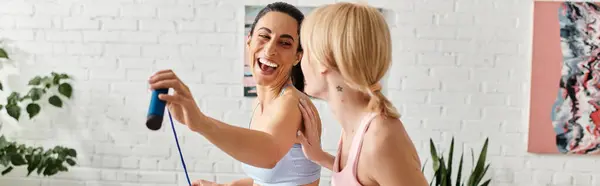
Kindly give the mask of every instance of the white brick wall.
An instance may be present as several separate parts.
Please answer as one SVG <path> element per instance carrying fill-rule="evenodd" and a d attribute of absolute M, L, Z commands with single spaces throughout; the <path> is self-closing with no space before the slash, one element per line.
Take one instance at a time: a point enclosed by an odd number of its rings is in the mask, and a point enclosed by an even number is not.
<path fill-rule="evenodd" d="M 73 1 L 15 0 L 0 0 L 0 36 L 15 40 L 19 47 L 33 56 L 32 61 L 37 67 L 22 63 L 21 81 L 25 81 L 37 73 L 49 73 L 52 68 L 73 74 L 77 80 L 74 104 L 69 102 L 67 111 L 44 113 L 44 117 L 55 117 L 53 121 L 38 119 L 35 123 L 23 122 L 23 130 L 13 135 L 23 141 L 48 145 L 64 144 L 78 149 L 80 166 L 55 177 L 43 178 L 36 176 L 24 179 L 25 171 L 20 169 L 5 177 L 0 177 L 0 185 L 41 186 L 100 186 L 185 185 L 186 182 L 168 122 L 157 132 L 148 131 L 144 124 L 148 100 L 145 79 L 155 70 L 172 67 L 183 77 L 195 94 L 203 110 L 210 115 L 239 126 L 247 126 L 250 112 L 250 99 L 242 97 L 241 61 L 243 2 L 251 4 L 265 4 L 273 0 L 106 0 L 101 3 L 90 0 Z M 429 157 L 428 140 L 432 138 L 445 146 L 452 136 L 456 136 L 459 147 L 480 148 L 485 137 L 491 137 L 490 156 L 492 167 L 489 173 L 494 179 L 493 185 L 527 186 L 600 185 L 600 171 L 596 168 L 600 162 L 586 157 L 541 156 L 526 153 L 528 90 L 532 0 L 370 0 L 370 4 L 388 9 L 394 44 L 394 64 L 386 82 L 387 93 L 404 116 L 403 120 L 420 152 L 423 161 Z M 238 163 L 201 137 L 188 131 L 182 126 L 176 126 L 180 141 L 192 179 L 207 179 L 225 182 L 243 176 Z M 324 145 L 330 152 L 335 150 L 340 128 L 333 120 L 327 106 L 318 102 L 325 126 Z M 335 0 L 291 0 L 287 2 L 299 5 L 321 5 Z M 322 185 L 329 185 L 329 171 L 324 171 Z"/>

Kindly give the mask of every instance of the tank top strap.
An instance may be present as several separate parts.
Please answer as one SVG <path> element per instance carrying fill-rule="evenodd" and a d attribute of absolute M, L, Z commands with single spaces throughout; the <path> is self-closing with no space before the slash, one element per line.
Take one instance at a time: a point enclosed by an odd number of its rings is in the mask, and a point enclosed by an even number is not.
<path fill-rule="evenodd" d="M 285 91 L 286 88 L 292 85 L 293 84 L 288 83 L 284 85 L 281 90 L 279 96 L 282 96 Z"/>
<path fill-rule="evenodd" d="M 358 128 L 353 138 L 351 146 L 349 153 L 349 157 L 347 163 L 351 163 L 350 167 L 352 170 L 353 175 L 356 175 L 357 165 L 358 165 L 358 161 L 362 147 L 364 136 L 368 129 L 370 125 L 372 120 L 379 114 L 377 113 L 368 113 L 361 121 L 361 123 Z"/>

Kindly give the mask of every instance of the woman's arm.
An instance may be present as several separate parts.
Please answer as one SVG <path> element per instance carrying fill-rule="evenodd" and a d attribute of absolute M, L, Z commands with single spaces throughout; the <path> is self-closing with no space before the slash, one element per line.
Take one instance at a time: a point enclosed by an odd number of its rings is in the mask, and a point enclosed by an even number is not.
<path fill-rule="evenodd" d="M 289 94 L 285 94 L 273 102 L 275 113 L 269 113 L 271 114 L 264 123 L 265 128 L 260 131 L 243 128 L 227 124 L 204 115 L 196 104 L 190 90 L 175 74 L 172 70 L 161 70 L 150 77 L 149 81 L 151 90 L 172 88 L 175 91 L 171 94 L 159 94 L 159 99 L 166 101 L 169 111 L 173 113 L 173 117 L 178 121 L 188 126 L 190 130 L 197 132 L 201 134 L 220 149 L 239 161 L 253 166 L 265 168 L 272 168 L 287 152 L 296 140 L 296 132 L 298 131 L 301 121 L 300 111 L 297 107 L 299 103 L 298 99 Z"/>
<path fill-rule="evenodd" d="M 253 186 L 254 182 L 253 183 L 253 179 L 249 178 L 242 178 L 244 179 L 237 180 L 227 184 L 224 184 L 224 186 Z"/>
<path fill-rule="evenodd" d="M 283 95 L 280 99 L 273 103 L 275 112 L 267 119 L 266 128 L 262 131 L 255 130 L 234 126 L 203 115 L 196 121 L 191 121 L 199 128 L 194 131 L 202 135 L 213 144 L 237 160 L 256 167 L 267 168 L 273 168 L 276 164 L 287 152 L 296 140 L 296 133 L 300 125 L 301 117 L 298 108 L 298 99 L 290 95 Z"/>
<path fill-rule="evenodd" d="M 318 159 L 314 160 L 315 162 L 316 163 L 323 167 L 324 167 L 330 170 L 331 171 L 333 171 L 333 167 L 335 159 L 335 156 L 332 155 L 324 151 L 323 152 L 322 157 Z"/>
<path fill-rule="evenodd" d="M 321 135 L 322 131 L 321 122 L 319 115 L 315 106 L 306 100 L 306 99 L 301 99 L 299 108 L 301 113 L 304 129 L 305 130 L 298 133 L 298 139 L 302 144 L 304 153 L 307 157 L 307 158 L 323 167 L 333 171 L 333 167 L 335 159 L 335 157 L 324 151 L 321 146 Z"/>

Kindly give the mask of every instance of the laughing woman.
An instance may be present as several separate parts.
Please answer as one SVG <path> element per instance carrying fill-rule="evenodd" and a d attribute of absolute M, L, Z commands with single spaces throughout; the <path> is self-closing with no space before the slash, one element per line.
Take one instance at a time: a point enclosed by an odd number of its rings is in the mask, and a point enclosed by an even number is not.
<path fill-rule="evenodd" d="M 203 136 L 223 151 L 238 161 L 242 162 L 244 171 L 249 178 L 239 180 L 226 184 L 218 184 L 204 180 L 195 181 L 194 185 L 226 185 L 296 186 L 300 185 L 311 186 L 318 186 L 320 178 L 320 166 L 307 159 L 303 153 L 302 147 L 296 137 L 297 132 L 302 129 L 301 113 L 299 106 L 300 100 L 311 101 L 303 92 L 304 86 L 304 78 L 299 64 L 302 56 L 302 50 L 299 37 L 299 28 L 304 16 L 298 9 L 291 5 L 284 3 L 273 3 L 265 7 L 258 15 L 249 33 L 246 46 L 254 80 L 257 82 L 257 97 L 249 128 L 242 128 L 219 121 L 203 114 L 195 103 L 192 94 L 185 84 L 170 70 L 159 71 L 151 77 L 149 81 L 152 89 L 170 88 L 175 92 L 170 95 L 163 94 L 158 97 L 167 102 L 169 110 L 177 121 L 186 125 L 193 131 Z"/>

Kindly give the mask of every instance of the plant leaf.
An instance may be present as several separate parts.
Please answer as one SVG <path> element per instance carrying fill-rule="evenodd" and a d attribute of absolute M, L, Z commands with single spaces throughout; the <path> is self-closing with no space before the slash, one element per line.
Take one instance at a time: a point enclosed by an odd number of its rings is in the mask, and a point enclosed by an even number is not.
<path fill-rule="evenodd" d="M 488 179 L 488 180 L 484 182 L 481 186 L 488 186 L 488 185 L 491 181 L 491 179 Z"/>
<path fill-rule="evenodd" d="M 6 108 L 8 115 L 15 119 L 15 120 L 19 120 L 20 115 L 21 113 L 21 109 L 18 105 L 14 104 L 9 104 L 11 105 L 7 105 Z"/>
<path fill-rule="evenodd" d="M 0 48 L 0 58 L 10 59 L 9 58 L 9 57 L 7 53 L 4 49 Z"/>
<path fill-rule="evenodd" d="M 59 78 L 58 74 L 53 74 L 52 81 L 53 84 L 55 85 L 59 85 L 60 83 L 60 76 Z"/>
<path fill-rule="evenodd" d="M 40 154 L 37 154 L 33 155 L 31 163 L 30 161 L 27 168 L 28 172 L 27 175 L 28 176 L 38 167 L 40 162 L 41 162 L 41 158 L 42 159 Z"/>
<path fill-rule="evenodd" d="M 66 151 L 66 155 L 73 157 L 77 157 L 77 153 L 75 149 L 67 149 Z"/>
<path fill-rule="evenodd" d="M 476 185 L 479 184 L 488 170 L 490 166 L 489 163 L 482 172 L 478 173 L 478 175 L 475 180 L 475 183 Z"/>
<path fill-rule="evenodd" d="M 480 180 L 483 176 L 485 163 L 487 151 L 488 143 L 489 138 L 486 138 L 484 145 L 481 151 L 476 165 L 469 179 L 468 184 L 469 186 L 473 185 L 477 185 Z"/>
<path fill-rule="evenodd" d="M 5 136 L 3 135 L 1 136 L 0 137 L 0 149 L 2 149 L 9 145 L 9 142 L 7 141 Z"/>
<path fill-rule="evenodd" d="M 65 160 L 67 161 L 66 162 L 71 166 L 77 165 L 76 164 L 76 163 L 73 159 L 69 158 Z"/>
<path fill-rule="evenodd" d="M 61 108 L 63 104 L 61 99 L 58 96 L 54 95 L 52 96 L 48 99 L 50 104 L 54 105 L 55 106 L 60 108 L 60 106 Z"/>
<path fill-rule="evenodd" d="M 11 157 L 11 163 L 16 166 L 20 166 L 26 164 L 26 160 L 19 154 L 13 154 L 9 157 Z"/>
<path fill-rule="evenodd" d="M 437 180 L 435 178 L 438 178 L 438 175 L 439 171 L 436 171 L 434 174 L 433 178 L 435 179 L 433 179 L 431 180 L 429 185 L 432 186 L 434 182 L 434 180 Z"/>
<path fill-rule="evenodd" d="M 30 118 L 32 118 L 39 114 L 39 113 L 41 109 L 41 108 L 38 104 L 34 103 L 30 103 L 26 108 L 26 110 L 28 113 Z"/>
<path fill-rule="evenodd" d="M 477 165 L 475 169 L 478 173 L 476 177 L 475 176 L 475 180 L 474 184 L 476 185 L 479 184 L 479 183 L 483 177 L 489 166 L 488 164 L 488 166 L 484 168 L 487 155 L 488 141 L 488 139 L 486 139 L 483 147 L 480 153 L 478 160 Z"/>
<path fill-rule="evenodd" d="M 40 162 L 36 168 L 37 168 L 37 173 L 38 175 L 42 173 L 42 172 L 46 167 L 48 165 L 47 162 L 48 156 L 43 156 L 41 160 L 40 161 Z"/>
<path fill-rule="evenodd" d="M 58 89 L 59 93 L 60 93 L 68 98 L 71 98 L 72 92 L 72 86 L 70 84 L 66 83 L 63 83 L 59 85 Z"/>
<path fill-rule="evenodd" d="M 0 104 L 0 112 L 4 107 L 4 106 Z"/>
<path fill-rule="evenodd" d="M 69 79 L 70 77 L 70 76 L 64 73 L 63 73 L 59 75 L 59 78 L 62 79 Z"/>
<path fill-rule="evenodd" d="M 18 102 L 20 98 L 20 94 L 16 92 L 12 92 L 7 98 L 7 105 L 16 105 Z"/>
<path fill-rule="evenodd" d="M 451 182 L 452 168 L 453 164 L 453 160 L 454 142 L 454 137 L 452 137 L 449 154 L 448 157 L 449 155 L 448 163 L 446 167 L 447 167 L 447 172 L 448 172 L 446 176 L 447 176 L 446 181 L 448 183 L 444 183 L 448 186 L 451 186 L 452 183 Z"/>
<path fill-rule="evenodd" d="M 474 162 L 475 162 L 474 156 L 474 152 L 473 149 L 469 149 L 471 150 L 471 155 L 472 161 L 471 159 L 472 165 L 471 164 L 472 168 L 471 171 L 474 171 L 475 166 Z"/>
<path fill-rule="evenodd" d="M 3 91 L 3 87 L 1 81 L 0 84 L 0 91 Z"/>
<path fill-rule="evenodd" d="M 426 159 L 421 169 L 421 172 L 424 173 L 424 171 L 428 162 L 428 158 L 427 161 Z"/>
<path fill-rule="evenodd" d="M 444 159 L 444 157 L 441 157 L 440 162 L 440 168 L 441 176 L 440 174 L 441 179 L 439 183 L 442 186 L 448 186 L 445 184 L 449 182 L 447 182 L 448 177 L 448 173 L 446 167 Z"/>
<path fill-rule="evenodd" d="M 460 158 L 458 171 L 457 176 L 456 182 L 455 186 L 460 186 L 461 180 L 462 182 L 461 178 L 462 172 L 463 161 L 463 157 L 464 153 L 461 153 L 461 157 Z"/>
<path fill-rule="evenodd" d="M 42 78 L 39 76 L 35 76 L 35 77 L 31 79 L 28 83 L 28 85 L 34 85 L 36 86 L 41 84 Z"/>
<path fill-rule="evenodd" d="M 2 175 L 4 175 L 12 171 L 13 167 L 11 166 L 9 166 L 9 167 L 2 171 L 1 174 Z"/>
<path fill-rule="evenodd" d="M 28 96 L 30 97 L 32 101 L 36 101 L 40 100 L 43 94 L 44 94 L 44 90 L 41 88 L 36 88 L 38 87 L 30 89 L 29 93 L 28 91 Z"/>
<path fill-rule="evenodd" d="M 7 156 L 4 156 L 0 157 L 0 164 L 4 166 L 5 167 L 7 167 L 9 165 L 10 161 L 9 157 Z"/>
<path fill-rule="evenodd" d="M 436 172 L 439 168 L 439 160 L 435 146 L 432 139 L 430 137 L 430 151 L 432 158 L 432 164 L 434 172 Z"/>

